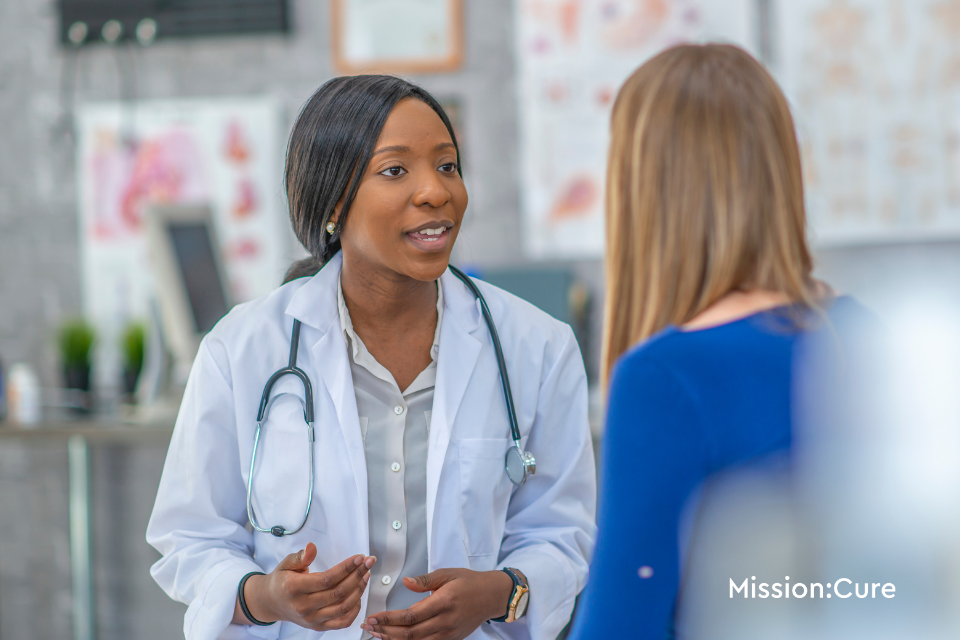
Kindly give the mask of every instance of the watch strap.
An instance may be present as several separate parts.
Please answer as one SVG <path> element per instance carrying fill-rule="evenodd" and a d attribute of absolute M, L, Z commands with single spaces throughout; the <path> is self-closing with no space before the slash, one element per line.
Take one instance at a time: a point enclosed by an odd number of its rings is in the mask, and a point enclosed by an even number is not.
<path fill-rule="evenodd" d="M 500 570 L 505 573 L 511 578 L 514 586 L 510 593 L 509 599 L 508 599 L 506 612 L 501 616 L 497 618 L 491 618 L 490 622 L 505 622 L 510 614 L 510 607 L 514 600 L 518 588 L 522 587 L 526 588 L 526 584 L 514 570 L 505 567 Z"/>

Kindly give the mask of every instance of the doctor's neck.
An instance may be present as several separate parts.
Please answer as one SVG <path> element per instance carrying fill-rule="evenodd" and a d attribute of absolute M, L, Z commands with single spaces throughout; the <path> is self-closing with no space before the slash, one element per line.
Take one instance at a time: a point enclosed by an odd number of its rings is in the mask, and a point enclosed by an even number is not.
<path fill-rule="evenodd" d="M 374 266 L 362 260 L 352 261 L 349 252 L 345 252 L 341 280 L 344 299 L 354 330 L 372 356 L 390 372 L 401 391 L 405 390 L 432 361 L 431 347 L 439 318 L 437 308 L 438 286 L 432 278 L 423 280 L 378 266 Z"/>
<path fill-rule="evenodd" d="M 411 325 L 420 326 L 425 323 L 435 325 L 437 295 L 437 286 L 433 280 L 422 281 L 394 271 L 388 268 L 365 264 L 363 260 L 349 260 L 345 254 L 341 276 L 343 294 L 353 323 L 357 329 L 377 327 L 395 332 Z"/>

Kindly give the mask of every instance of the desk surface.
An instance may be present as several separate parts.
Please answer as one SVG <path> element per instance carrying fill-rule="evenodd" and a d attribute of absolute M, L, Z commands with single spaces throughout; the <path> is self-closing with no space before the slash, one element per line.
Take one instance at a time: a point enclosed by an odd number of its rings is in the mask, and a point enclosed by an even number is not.
<path fill-rule="evenodd" d="M 82 436 L 92 443 L 160 443 L 165 444 L 169 442 L 173 429 L 173 423 L 132 424 L 106 419 L 97 420 L 49 421 L 33 425 L 27 428 L 5 422 L 0 424 L 0 442 L 8 440 L 65 440 L 74 435 Z"/>

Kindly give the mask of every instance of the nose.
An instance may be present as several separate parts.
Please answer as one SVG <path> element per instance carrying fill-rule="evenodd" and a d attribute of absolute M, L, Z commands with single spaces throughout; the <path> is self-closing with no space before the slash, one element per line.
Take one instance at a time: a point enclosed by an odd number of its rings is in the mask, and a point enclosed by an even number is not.
<path fill-rule="evenodd" d="M 439 208 L 446 204 L 450 201 L 451 195 L 449 191 L 442 182 L 440 174 L 435 170 L 424 171 L 418 183 L 417 188 L 413 200 L 415 206 L 420 206 L 427 205 L 433 208 Z"/>

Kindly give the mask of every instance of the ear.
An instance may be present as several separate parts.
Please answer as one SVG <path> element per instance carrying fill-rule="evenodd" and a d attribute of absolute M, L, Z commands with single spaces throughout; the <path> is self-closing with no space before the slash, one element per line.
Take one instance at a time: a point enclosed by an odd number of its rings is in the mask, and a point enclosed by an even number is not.
<path fill-rule="evenodd" d="M 344 202 L 342 197 L 336 204 L 332 213 L 327 223 L 331 222 L 335 224 L 339 224 L 339 219 L 341 214 Z"/>

